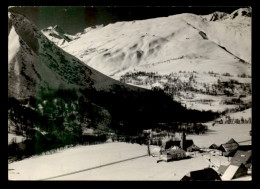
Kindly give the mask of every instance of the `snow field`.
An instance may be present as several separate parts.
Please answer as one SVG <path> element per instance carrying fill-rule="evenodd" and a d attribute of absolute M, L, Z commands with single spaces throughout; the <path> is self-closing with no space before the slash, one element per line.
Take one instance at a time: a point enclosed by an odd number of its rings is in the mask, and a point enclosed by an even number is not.
<path fill-rule="evenodd" d="M 9 164 L 9 169 L 14 169 L 9 171 L 9 180 L 39 180 L 57 176 L 82 170 L 83 171 L 75 174 L 53 178 L 53 180 L 179 180 L 186 174 L 191 171 L 205 168 L 209 166 L 209 162 L 203 156 L 199 156 L 189 159 L 179 161 L 175 161 L 168 163 L 164 162 L 156 163 L 159 157 L 141 157 L 138 156 L 147 155 L 147 146 L 144 145 L 116 142 L 96 145 L 84 146 L 79 146 L 59 151 L 56 153 L 48 155 L 36 156 Z M 214 143 L 218 145 L 226 142 L 231 138 L 233 138 L 242 145 L 249 144 L 251 143 L 251 136 L 249 136 L 249 132 L 251 129 L 251 125 L 247 124 L 227 125 L 221 125 L 209 126 L 209 131 L 203 135 L 188 135 L 186 139 L 192 139 L 196 145 L 202 148 L 207 148 Z M 94 169 L 84 171 L 86 169 L 114 162 L 120 161 L 122 160 L 127 160 L 126 161 Z M 159 147 L 151 146 L 151 151 L 156 153 Z M 139 157 L 131 160 L 130 159 L 135 157 Z M 224 163 L 224 158 L 221 162 Z"/>

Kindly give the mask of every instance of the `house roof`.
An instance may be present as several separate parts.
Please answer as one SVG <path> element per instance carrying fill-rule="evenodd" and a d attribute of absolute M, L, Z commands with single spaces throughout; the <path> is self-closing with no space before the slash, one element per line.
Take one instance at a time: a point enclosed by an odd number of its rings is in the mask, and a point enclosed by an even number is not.
<path fill-rule="evenodd" d="M 224 144 L 227 144 L 238 143 L 232 138 L 227 142 Z"/>
<path fill-rule="evenodd" d="M 228 167 L 221 178 L 223 179 L 221 180 L 231 180 L 234 176 L 238 170 L 239 168 L 239 166 L 235 165 L 229 165 Z"/>
<path fill-rule="evenodd" d="M 200 148 L 194 144 L 192 144 L 192 145 L 188 147 L 188 149 L 199 150 Z"/>
<path fill-rule="evenodd" d="M 230 164 L 226 170 L 221 178 L 223 179 L 221 180 L 229 180 L 233 179 L 237 172 L 239 172 L 239 170 L 246 170 L 246 168 L 244 164 L 243 163 L 239 163 L 237 162 L 233 164 Z"/>
<path fill-rule="evenodd" d="M 194 171 L 193 171 L 188 174 L 184 176 L 182 180 L 199 180 L 204 181 L 217 180 L 221 180 L 221 179 L 217 172 L 211 168 L 205 168 L 205 169 Z"/>
<path fill-rule="evenodd" d="M 209 146 L 209 149 L 217 149 L 219 147 L 215 144 L 213 144 Z"/>
<path fill-rule="evenodd" d="M 237 164 L 241 163 L 245 164 L 249 161 L 252 156 L 252 150 L 246 151 L 244 151 L 238 150 L 235 154 L 231 160 L 231 164 Z"/>
<path fill-rule="evenodd" d="M 179 146 L 180 145 L 180 141 L 178 140 L 169 140 L 165 142 L 164 142 L 161 147 L 161 148 L 165 149 L 165 150 L 170 148 L 174 146 Z"/>
<path fill-rule="evenodd" d="M 169 149 L 180 149 L 180 147 L 178 146 L 173 146 L 173 147 Z"/>
<path fill-rule="evenodd" d="M 227 153 L 228 152 L 233 151 L 237 149 L 239 145 L 236 143 L 231 143 L 227 144 L 223 144 L 221 145 L 224 149 Z"/>
<path fill-rule="evenodd" d="M 179 181 L 192 181 L 195 180 L 190 177 L 191 176 L 186 176 L 186 175 Z"/>
<path fill-rule="evenodd" d="M 223 175 L 226 170 L 228 167 L 229 166 L 221 165 L 220 165 L 217 171 L 219 173 Z"/>
<path fill-rule="evenodd" d="M 166 150 L 172 148 L 174 146 L 180 146 L 181 142 L 180 140 L 173 140 L 171 139 L 165 142 L 163 142 L 163 145 L 162 143 L 161 148 Z M 187 140 L 186 140 L 184 144 L 184 148 L 187 148 L 194 144 L 193 140 L 189 139 Z"/>
<path fill-rule="evenodd" d="M 186 139 L 184 146 L 187 148 L 194 144 L 193 140 L 189 139 L 187 141 Z"/>
<path fill-rule="evenodd" d="M 238 147 L 239 145 L 232 137 L 229 141 L 224 144 L 221 144 L 218 149 L 222 150 L 223 148 L 223 151 L 228 152 L 235 151 Z"/>
<path fill-rule="evenodd" d="M 171 149 L 166 151 L 168 152 L 165 152 L 165 153 L 173 155 L 174 154 L 186 153 L 184 150 L 179 148 L 180 149 Z"/>

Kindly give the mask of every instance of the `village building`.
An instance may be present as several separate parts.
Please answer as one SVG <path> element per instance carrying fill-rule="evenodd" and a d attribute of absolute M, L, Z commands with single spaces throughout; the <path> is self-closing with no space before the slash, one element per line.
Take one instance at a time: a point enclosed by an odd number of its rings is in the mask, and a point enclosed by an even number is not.
<path fill-rule="evenodd" d="M 219 149 L 222 153 L 222 155 L 227 157 L 228 155 L 229 157 L 234 155 L 239 146 L 239 145 L 232 137 L 229 141 L 224 144 L 222 144 L 218 147 L 218 151 Z"/>
<path fill-rule="evenodd" d="M 201 170 L 192 171 L 184 176 L 181 180 L 182 181 L 221 181 L 221 179 L 217 172 L 214 169 L 210 168 L 206 168 Z"/>
<path fill-rule="evenodd" d="M 235 162 L 234 162 L 230 164 L 225 171 L 222 177 L 220 178 L 224 181 L 225 180 L 230 180 L 241 177 L 242 176 L 247 175 L 247 169 L 243 163 Z"/>
<path fill-rule="evenodd" d="M 186 139 L 183 145 L 183 150 L 184 150 L 188 151 L 188 147 L 190 149 L 194 148 L 193 149 L 197 148 L 195 149 L 200 148 L 194 144 L 193 140 L 189 139 L 187 141 Z"/>
<path fill-rule="evenodd" d="M 180 140 L 174 140 L 170 139 L 170 140 L 163 142 L 163 144 L 161 146 L 161 150 L 159 151 L 163 152 L 167 150 L 172 148 L 172 147 L 176 146 L 180 147 Z"/>
<path fill-rule="evenodd" d="M 171 148 L 173 149 L 169 149 L 165 151 L 160 155 L 160 159 L 163 161 L 169 162 L 167 161 L 182 159 L 186 157 L 186 153 L 183 149 L 176 147 Z"/>
<path fill-rule="evenodd" d="M 223 175 L 223 179 L 228 180 L 234 179 L 245 175 L 249 173 L 248 172 L 250 173 L 250 169 L 252 166 L 252 162 L 251 164 L 252 158 L 252 150 L 245 151 L 239 150 L 237 150 L 237 151 L 233 157 L 232 156 L 231 162 L 229 166 L 221 165 L 220 166 L 218 170 L 218 172 L 222 177 Z"/>
<path fill-rule="evenodd" d="M 168 162 L 169 161 L 173 160 L 182 159 L 186 157 L 186 152 L 184 149 L 191 151 L 198 151 L 199 149 L 200 148 L 195 145 L 194 146 L 193 140 L 186 140 L 185 135 L 184 136 L 183 134 L 181 142 L 180 140 L 173 140 L 171 139 L 163 143 L 160 150 L 160 160 Z"/>
<path fill-rule="evenodd" d="M 231 164 L 236 164 L 243 163 L 247 169 L 248 168 L 252 165 L 252 152 L 251 150 L 247 151 L 244 151 L 238 150 L 235 154 L 231 160 Z"/>
<path fill-rule="evenodd" d="M 215 144 L 213 144 L 209 146 L 209 149 L 218 149 L 218 146 Z"/>
<path fill-rule="evenodd" d="M 171 139 L 165 142 L 163 142 L 163 144 L 161 146 L 161 152 L 167 151 L 166 150 L 171 148 L 175 146 L 176 146 L 184 150 L 186 150 L 190 147 L 192 148 L 191 146 L 195 144 L 194 143 L 193 140 L 188 140 L 190 139 L 183 141 L 183 139 L 181 140 L 173 140 Z M 192 147 L 194 148 L 195 146 Z"/>
<path fill-rule="evenodd" d="M 187 148 L 187 152 L 192 152 L 201 150 L 200 149 L 200 148 L 194 144 L 193 144 Z"/>

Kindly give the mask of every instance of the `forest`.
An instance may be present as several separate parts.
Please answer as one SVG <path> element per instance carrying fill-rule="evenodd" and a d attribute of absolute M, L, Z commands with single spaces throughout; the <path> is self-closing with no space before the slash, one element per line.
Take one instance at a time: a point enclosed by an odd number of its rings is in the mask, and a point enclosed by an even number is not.
<path fill-rule="evenodd" d="M 99 91 L 93 88 L 76 90 L 77 89 L 60 89 L 56 90 L 48 89 L 40 89 L 36 98 L 31 97 L 27 99 L 22 99 L 18 100 L 13 98 L 8 98 L 8 116 L 10 123 L 8 128 L 10 133 L 15 133 L 27 139 L 19 145 L 14 141 L 9 147 L 9 159 L 22 158 L 35 154 L 40 154 L 52 150 L 62 148 L 69 145 L 86 144 L 95 144 L 105 142 L 108 138 L 129 142 L 143 143 L 144 137 L 139 135 L 144 129 L 153 128 L 161 128 L 160 123 L 171 123 L 175 122 L 182 123 L 193 123 L 204 122 L 215 119 L 220 114 L 209 111 L 186 110 L 180 103 L 173 101 L 171 97 L 162 90 L 130 90 L 119 85 L 114 85 L 110 91 Z M 84 129 L 89 129 L 93 129 L 95 133 L 87 135 L 83 133 Z M 198 125 L 193 124 L 194 128 L 190 131 L 197 133 L 196 128 L 200 131 Z M 122 140 L 118 137 L 111 137 L 111 132 L 116 136 L 124 136 Z M 177 132 L 179 126 L 170 124 Z"/>

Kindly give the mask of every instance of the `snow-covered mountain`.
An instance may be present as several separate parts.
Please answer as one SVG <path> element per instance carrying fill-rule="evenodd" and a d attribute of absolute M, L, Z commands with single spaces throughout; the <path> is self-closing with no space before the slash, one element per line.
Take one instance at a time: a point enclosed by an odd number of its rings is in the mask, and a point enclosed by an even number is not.
<path fill-rule="evenodd" d="M 134 70 L 152 70 L 165 73 L 177 71 L 187 68 L 197 71 L 210 71 L 214 67 L 215 70 L 221 73 L 228 71 L 237 73 L 240 72 L 250 72 L 247 65 L 241 64 L 241 62 L 251 63 L 251 17 L 249 17 L 251 8 L 234 11 L 231 15 L 218 12 L 205 16 L 200 16 L 192 14 L 182 14 L 145 20 L 138 20 L 130 22 L 119 22 L 112 24 L 81 34 L 78 39 L 72 41 L 61 47 L 66 51 L 82 60 L 83 62 L 107 75 L 117 78 L 125 71 Z"/>
<path fill-rule="evenodd" d="M 8 48 L 8 85 L 9 95 L 18 99 L 21 98 L 25 98 L 29 96 L 36 96 L 36 93 L 39 88 L 52 88 L 57 89 L 61 86 L 65 88 L 77 88 L 75 89 L 93 87 L 98 90 L 103 89 L 109 89 L 114 84 L 122 85 L 118 82 L 89 67 L 73 56 L 65 52 L 50 41 L 26 18 L 20 14 L 8 13 L 9 25 Z M 58 27 L 55 27 L 55 31 L 57 31 Z"/>
<path fill-rule="evenodd" d="M 173 90 L 180 88 L 177 80 L 181 81 L 181 85 L 186 85 L 185 90 L 181 89 L 179 90 L 186 93 L 187 83 L 192 88 L 204 91 L 203 97 L 195 91 L 193 98 L 183 94 L 175 95 L 174 99 L 185 104 L 190 108 L 199 109 L 223 110 L 232 106 L 223 105 L 223 101 L 228 100 L 218 96 L 205 96 L 213 85 L 222 85 L 219 83 L 234 80 L 244 83 L 248 85 L 246 90 L 250 88 L 251 66 L 251 8 L 241 8 L 230 14 L 221 12 L 217 12 L 207 15 L 198 15 L 185 13 L 166 17 L 162 17 L 144 20 L 137 20 L 125 22 L 118 22 L 104 26 L 92 27 L 86 28 L 84 32 L 76 35 L 79 38 L 59 46 L 64 50 L 78 58 L 91 67 L 103 73 L 123 82 L 149 89 L 157 86 L 165 89 L 166 85 L 174 85 Z M 188 99 L 196 100 L 210 98 L 218 107 L 217 109 L 210 105 L 204 106 L 201 102 L 199 107 L 192 103 L 188 103 Z M 246 93 L 243 84 L 233 87 L 232 92 L 237 97 Z M 156 72 L 157 78 L 162 77 L 156 80 L 153 76 Z M 186 79 L 193 77 L 191 81 Z M 219 95 L 224 94 L 222 90 Z M 246 76 L 241 79 L 241 75 Z"/>
<path fill-rule="evenodd" d="M 58 46 L 62 48 L 68 45 L 68 43 L 74 40 L 79 39 L 81 35 L 85 34 L 90 31 L 93 30 L 103 27 L 103 25 L 99 25 L 86 28 L 83 32 L 80 32 L 73 35 L 69 34 L 63 30 L 63 28 L 58 25 L 54 25 L 56 26 L 50 26 L 41 30 L 42 33 L 51 41 Z"/>

